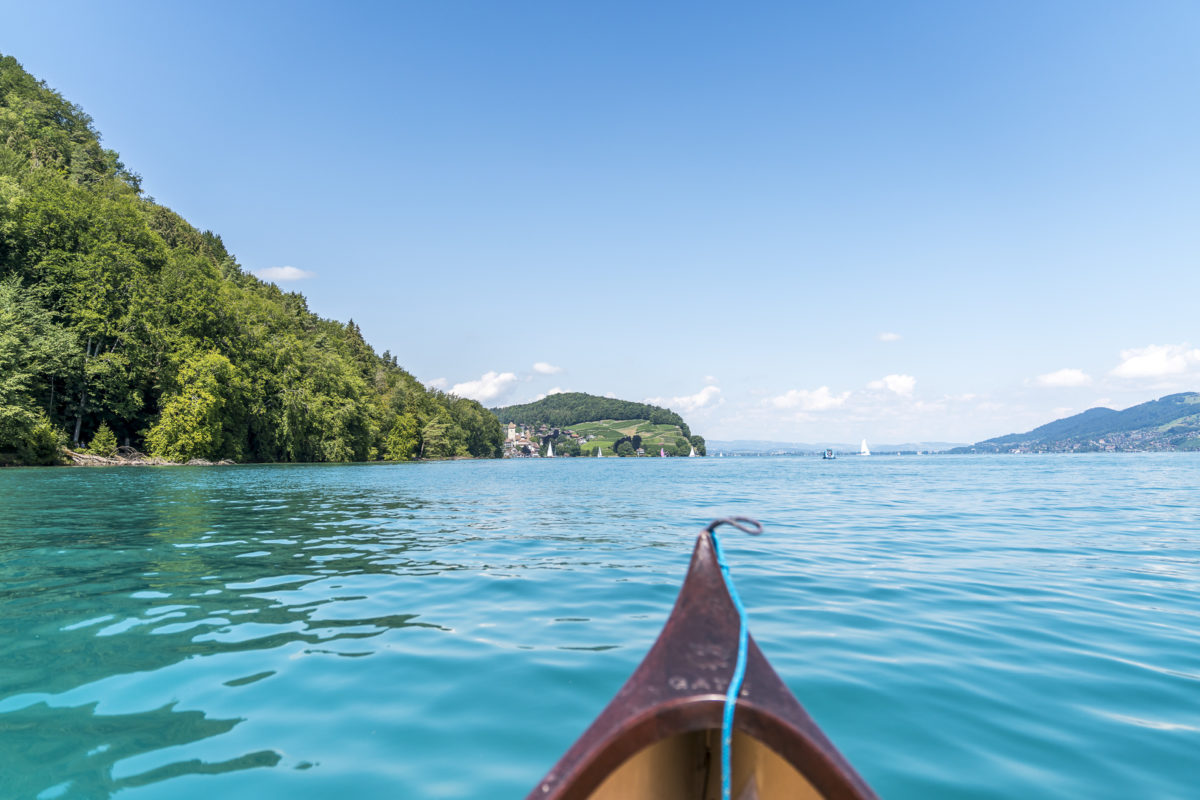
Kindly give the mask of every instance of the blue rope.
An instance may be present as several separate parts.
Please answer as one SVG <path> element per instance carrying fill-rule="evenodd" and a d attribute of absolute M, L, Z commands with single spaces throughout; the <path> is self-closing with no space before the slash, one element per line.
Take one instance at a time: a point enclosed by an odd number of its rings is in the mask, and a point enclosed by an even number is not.
<path fill-rule="evenodd" d="M 762 525 L 755 520 L 745 517 L 732 517 L 712 521 L 705 530 L 710 534 L 718 564 L 727 590 L 739 615 L 738 647 L 734 671 L 727 689 L 723 713 L 721 746 L 722 800 L 731 800 L 731 774 L 733 722 L 737 700 L 745 675 L 748 645 L 748 628 L 745 610 L 734 584 L 715 529 L 725 523 L 754 536 L 762 532 Z"/>

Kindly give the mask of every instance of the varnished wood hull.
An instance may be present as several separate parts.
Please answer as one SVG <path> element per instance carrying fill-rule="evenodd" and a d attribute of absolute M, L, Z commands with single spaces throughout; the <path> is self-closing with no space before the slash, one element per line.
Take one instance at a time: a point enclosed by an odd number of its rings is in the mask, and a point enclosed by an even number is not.
<path fill-rule="evenodd" d="M 710 534 L 705 530 L 698 539 L 684 585 L 662 633 L 639 667 L 590 727 L 528 795 L 528 799 L 593 800 L 674 800 L 708 800 L 720 797 L 720 729 L 726 691 L 736 658 L 739 618 L 719 570 Z M 876 796 L 832 745 L 772 669 L 751 636 L 746 673 L 734 719 L 732 793 L 739 800 L 797 799 L 862 800 Z"/>

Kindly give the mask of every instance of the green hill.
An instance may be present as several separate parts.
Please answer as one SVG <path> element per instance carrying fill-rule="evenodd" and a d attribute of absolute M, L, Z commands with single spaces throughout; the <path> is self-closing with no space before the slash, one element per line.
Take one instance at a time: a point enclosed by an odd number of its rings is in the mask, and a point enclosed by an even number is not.
<path fill-rule="evenodd" d="M 605 455 L 615 455 L 614 449 L 624 440 L 629 440 L 634 451 L 639 446 L 649 454 L 658 455 L 661 449 L 669 455 L 687 455 L 692 446 L 700 456 L 706 453 L 703 437 L 692 435 L 689 427 L 682 417 L 671 410 L 652 405 L 575 392 L 555 394 L 531 403 L 491 409 L 502 424 L 512 423 L 535 430 L 545 426 L 546 431 L 537 431 L 542 436 L 552 436 L 552 430 L 560 430 L 560 435 L 554 438 L 556 450 L 573 452 L 572 439 L 567 432 L 578 434 L 581 439 L 591 436 L 593 440 L 580 445 L 580 455 L 594 455 L 597 447 L 602 447 Z"/>
<path fill-rule="evenodd" d="M 64 442 L 114 441 L 173 460 L 333 461 L 455 456 L 499 457 L 504 439 L 497 419 L 477 403 L 424 388 L 390 353 L 376 354 L 353 323 L 323 319 L 310 312 L 302 294 L 285 292 L 244 272 L 216 233 L 198 229 L 141 193 L 140 178 L 104 147 L 87 114 L 23 70 L 13 58 L 0 56 L 0 463 L 55 463 Z"/>
<path fill-rule="evenodd" d="M 953 453 L 1142 451 L 1157 450 L 1200 450 L 1200 393 L 1190 392 L 1170 395 L 1119 411 L 1106 408 L 1094 408 L 1073 416 L 1057 420 L 1024 433 L 1006 435 L 949 451 Z"/>
<path fill-rule="evenodd" d="M 657 424 L 670 424 L 680 426 L 687 436 L 691 433 L 681 416 L 674 412 L 654 405 L 621 400 L 577 392 L 568 392 L 551 395 L 531 403 L 491 409 L 501 423 L 544 424 L 555 427 L 567 427 L 578 423 L 605 420 L 642 419 Z"/>

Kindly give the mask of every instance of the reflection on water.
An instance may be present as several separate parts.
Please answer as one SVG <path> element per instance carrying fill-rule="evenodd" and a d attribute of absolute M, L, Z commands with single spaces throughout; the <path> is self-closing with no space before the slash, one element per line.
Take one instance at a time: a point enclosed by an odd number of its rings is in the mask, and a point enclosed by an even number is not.
<path fill-rule="evenodd" d="M 0 750 L 4 797 L 330 797 L 519 797 L 602 707 L 654 640 L 677 591 L 696 530 L 711 517 L 749 512 L 768 524 L 766 537 L 725 539 L 757 641 L 838 745 L 884 796 L 1186 796 L 1197 779 L 1200 606 L 1200 515 L 1192 495 L 1200 473 L 1194 458 L 907 458 L 834 461 L 791 459 L 595 460 L 374 466 L 0 470 Z"/>
<path fill-rule="evenodd" d="M 0 580 L 4 588 L 4 612 L 0 620 L 0 752 L 5 753 L 6 796 L 98 796 L 189 774 L 213 774 L 279 764 L 282 754 L 262 749 L 217 761 L 189 758 L 168 761 L 137 772 L 113 769 L 139 755 L 181 746 L 231 731 L 242 718 L 215 718 L 171 701 L 137 711 L 105 710 L 107 704 L 138 707 L 139 685 L 189 659 L 221 660 L 231 654 L 286 650 L 289 658 L 312 656 L 362 657 L 373 652 L 364 641 L 409 627 L 439 628 L 411 613 L 379 613 L 366 591 L 382 587 L 398 573 L 433 574 L 457 567 L 407 552 L 418 534 L 406 522 L 418 518 L 424 503 L 401 493 L 384 500 L 355 491 L 343 496 L 317 493 L 308 474 L 210 474 L 194 471 L 127 470 L 68 474 L 26 471 L 20 476 L 38 489 L 4 496 Z M 270 668 L 219 682 L 228 689 L 248 686 L 278 674 Z"/>
<path fill-rule="evenodd" d="M 179 761 L 137 774 L 114 778 L 113 771 L 116 763 L 158 749 L 178 746 L 230 731 L 240 719 L 208 719 L 201 711 L 178 711 L 170 705 L 138 713 L 106 715 L 96 714 L 96 702 L 74 707 L 53 707 L 41 702 L 0 716 L 0 748 L 5 760 L 5 797 L 106 797 L 119 789 L 140 786 L 187 774 L 214 774 L 261 766 L 275 766 L 280 760 L 280 754 L 270 751 L 251 752 L 219 763 L 208 763 L 195 759 Z"/>

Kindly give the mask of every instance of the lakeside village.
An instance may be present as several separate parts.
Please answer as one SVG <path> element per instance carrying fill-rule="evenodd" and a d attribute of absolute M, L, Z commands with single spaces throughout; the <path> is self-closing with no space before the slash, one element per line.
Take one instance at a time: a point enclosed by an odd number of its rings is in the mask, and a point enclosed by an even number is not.
<path fill-rule="evenodd" d="M 507 426 L 503 458 L 576 457 L 602 457 L 613 456 L 636 457 L 672 457 L 661 446 L 657 452 L 649 452 L 641 446 L 641 436 L 636 434 L 614 443 L 602 440 L 594 446 L 588 446 L 600 437 L 595 434 L 575 432 L 569 429 L 552 428 L 545 424 L 535 426 L 519 426 L 511 421 Z M 693 446 L 687 455 L 697 456 Z"/>

